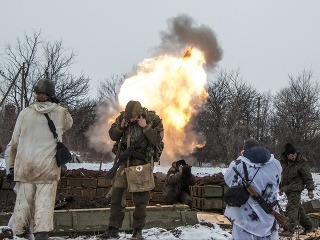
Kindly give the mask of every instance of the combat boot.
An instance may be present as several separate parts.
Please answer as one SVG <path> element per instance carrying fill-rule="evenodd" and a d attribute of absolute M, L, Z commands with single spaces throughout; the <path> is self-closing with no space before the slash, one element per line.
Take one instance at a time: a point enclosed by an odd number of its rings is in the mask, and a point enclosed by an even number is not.
<path fill-rule="evenodd" d="M 142 228 L 133 228 L 133 233 L 131 239 L 132 240 L 144 240 L 143 236 L 142 235 Z"/>
<path fill-rule="evenodd" d="M 36 232 L 38 233 L 34 233 L 35 240 L 49 240 L 49 236 L 47 232 Z"/>
<path fill-rule="evenodd" d="M 0 230 L 0 239 L 12 239 L 13 237 L 13 232 L 11 228 L 7 227 L 1 227 Z"/>
<path fill-rule="evenodd" d="M 118 238 L 120 237 L 119 233 L 119 229 L 114 227 L 109 226 L 108 228 L 103 234 L 99 235 L 98 236 L 99 239 L 105 239 Z"/>

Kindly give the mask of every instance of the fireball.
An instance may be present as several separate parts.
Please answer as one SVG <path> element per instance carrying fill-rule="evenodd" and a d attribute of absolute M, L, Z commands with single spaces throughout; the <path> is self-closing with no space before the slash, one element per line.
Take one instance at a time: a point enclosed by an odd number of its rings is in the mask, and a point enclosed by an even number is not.
<path fill-rule="evenodd" d="M 208 95 L 205 88 L 207 81 L 207 76 L 203 66 L 205 62 L 204 54 L 199 50 L 190 46 L 183 56 L 162 55 L 152 58 L 145 59 L 138 65 L 136 74 L 126 79 L 120 89 L 119 96 L 119 102 L 123 110 L 129 100 L 136 100 L 140 101 L 142 105 L 150 110 L 154 110 L 159 115 L 163 122 L 164 128 L 164 140 L 165 146 L 163 154 L 161 158 L 162 160 L 171 162 L 176 159 L 190 154 L 197 147 L 204 144 L 204 141 L 200 135 L 192 130 L 190 119 L 200 110 Z"/>

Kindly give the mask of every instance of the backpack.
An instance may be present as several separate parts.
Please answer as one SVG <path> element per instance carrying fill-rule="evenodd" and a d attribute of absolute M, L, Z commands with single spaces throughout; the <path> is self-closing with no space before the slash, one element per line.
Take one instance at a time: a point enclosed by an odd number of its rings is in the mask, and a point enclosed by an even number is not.
<path fill-rule="evenodd" d="M 164 143 L 162 138 L 160 142 L 157 146 L 154 146 L 149 148 L 149 152 L 153 157 L 153 161 L 155 162 L 159 162 L 160 160 L 160 158 L 164 148 Z M 155 111 L 149 111 L 146 109 L 145 108 L 146 117 L 146 121 L 151 124 L 153 128 L 155 127 L 162 121 L 158 115 L 156 115 Z"/>
<path fill-rule="evenodd" d="M 246 203 L 248 200 L 250 195 L 247 190 L 242 183 L 241 185 L 230 187 L 225 193 L 223 198 L 226 203 L 231 207 L 239 207 Z M 246 164 L 243 162 L 244 177 L 246 181 L 251 183 L 256 175 L 260 168 L 257 170 L 254 176 L 251 181 L 249 181 L 248 176 L 248 172 Z"/>

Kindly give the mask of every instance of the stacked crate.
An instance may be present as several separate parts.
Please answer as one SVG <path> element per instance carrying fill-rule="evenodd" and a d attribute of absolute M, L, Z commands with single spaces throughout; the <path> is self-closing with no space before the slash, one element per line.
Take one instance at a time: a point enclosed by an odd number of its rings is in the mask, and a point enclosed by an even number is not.
<path fill-rule="evenodd" d="M 67 178 L 61 178 L 58 186 L 57 193 L 67 194 L 71 194 L 79 196 L 103 197 L 105 197 L 107 194 L 111 186 L 111 180 L 104 178 L 71 178 L 65 177 Z"/>
<path fill-rule="evenodd" d="M 163 205 L 164 203 L 164 199 L 162 195 L 162 191 L 164 186 L 164 181 L 155 181 L 155 188 L 151 191 L 150 196 L 150 201 L 149 205 L 155 205 L 159 204 Z"/>
<path fill-rule="evenodd" d="M 223 186 L 217 185 L 208 185 L 200 186 L 196 185 L 191 187 L 191 193 L 193 201 L 193 208 L 195 208 L 201 211 L 216 211 L 223 212 L 226 206 L 225 202 L 223 200 L 225 189 Z"/>
<path fill-rule="evenodd" d="M 13 190 L 15 183 L 13 182 L 8 182 L 5 178 L 1 178 L 0 181 L 0 200 L 1 204 L 2 202 L 6 203 L 12 201 L 14 202 L 16 198 L 16 194 L 15 193 Z"/>

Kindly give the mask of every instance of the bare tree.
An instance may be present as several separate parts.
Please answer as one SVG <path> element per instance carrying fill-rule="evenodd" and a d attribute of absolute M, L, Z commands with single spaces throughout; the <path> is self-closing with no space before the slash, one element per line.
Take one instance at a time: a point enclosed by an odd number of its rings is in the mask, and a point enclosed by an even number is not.
<path fill-rule="evenodd" d="M 254 88 L 242 81 L 239 70 L 233 71 L 229 73 L 222 69 L 217 76 L 217 80 L 208 85 L 208 92 L 209 96 L 205 107 L 198 117 L 198 121 L 197 130 L 205 132 L 207 141 L 205 148 L 199 149 L 199 154 L 211 159 L 215 162 L 228 162 L 239 154 L 244 140 L 249 137 L 255 137 L 257 130 L 257 99 L 260 96 Z"/>
<path fill-rule="evenodd" d="M 120 88 L 124 81 L 126 77 L 126 75 L 114 75 L 109 78 L 108 78 L 103 82 L 100 83 L 98 91 L 100 101 L 103 101 L 111 103 L 112 105 L 116 105 L 118 104 L 117 99 L 118 99 L 118 95 Z"/>
<path fill-rule="evenodd" d="M 273 128 L 275 140 L 277 144 L 279 153 L 282 149 L 286 142 L 290 142 L 294 144 L 299 148 L 303 149 L 308 156 L 318 156 L 314 152 L 316 141 L 319 138 L 320 128 L 319 87 L 318 83 L 312 81 L 313 77 L 313 72 L 305 70 L 297 76 L 289 76 L 289 86 L 282 89 L 275 97 L 274 103 L 275 107 L 275 115 Z"/>
<path fill-rule="evenodd" d="M 61 41 L 52 42 L 41 37 L 41 31 L 35 32 L 31 35 L 24 34 L 22 38 L 17 38 L 15 44 L 6 44 L 4 52 L 1 56 L 0 63 L 1 77 L 0 94 L 2 93 L 0 100 L 4 107 L 1 112 L 0 121 L 6 124 L 1 124 L 1 126 L 6 133 L 0 136 L 0 144 L 5 145 L 10 138 L 17 115 L 23 108 L 29 106 L 33 99 L 33 90 L 36 83 L 39 79 L 45 77 L 45 73 L 47 72 L 56 85 L 56 96 L 61 100 L 61 104 L 71 109 L 84 109 L 83 104 L 88 102 L 89 79 L 82 74 L 77 77 L 70 73 L 70 66 L 74 63 L 75 57 L 75 53 L 64 48 Z M 8 116 L 8 109 L 14 109 L 15 114 L 10 110 Z"/>
<path fill-rule="evenodd" d="M 22 68 L 22 74 L 14 83 L 12 88 L 5 102 L 14 104 L 20 113 L 22 108 L 29 106 L 32 100 L 33 93 L 33 89 L 37 81 L 45 76 L 45 72 L 49 72 L 49 77 L 55 82 L 56 86 L 57 97 L 61 99 L 62 104 L 69 106 L 74 106 L 87 98 L 87 94 L 89 90 L 89 79 L 82 74 L 78 77 L 73 76 L 69 71 L 70 66 L 74 63 L 75 55 L 74 51 L 68 51 L 64 49 L 61 41 L 51 42 L 41 37 L 41 31 L 36 32 L 34 31 L 32 36 L 25 34 L 22 39 L 18 38 L 15 44 L 7 44 L 2 58 L 0 62 L 0 67 L 2 72 L 2 76 L 5 80 L 6 84 L 1 85 L 1 92 L 4 92 L 12 83 L 17 72 Z"/>

